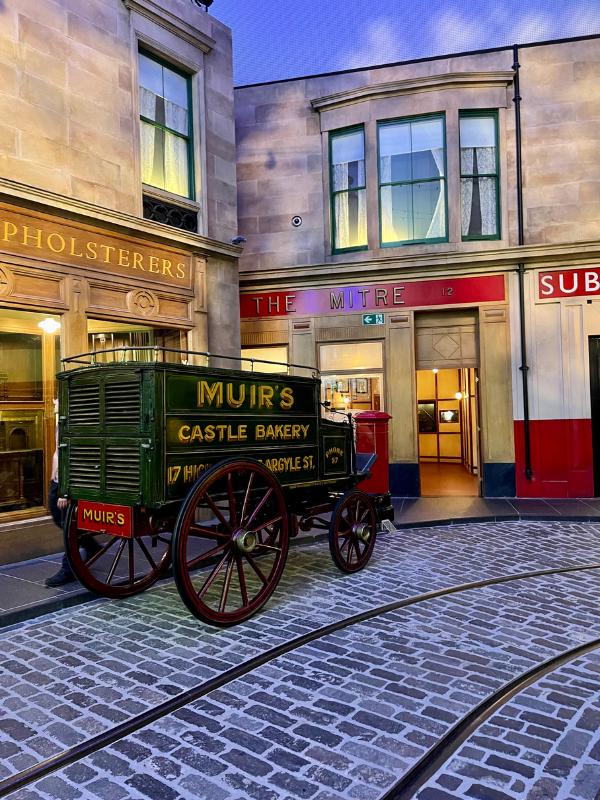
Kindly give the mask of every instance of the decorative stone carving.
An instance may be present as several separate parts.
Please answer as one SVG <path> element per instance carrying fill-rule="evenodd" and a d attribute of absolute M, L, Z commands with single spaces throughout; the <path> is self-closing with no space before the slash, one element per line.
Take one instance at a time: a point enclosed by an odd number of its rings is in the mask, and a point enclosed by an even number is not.
<path fill-rule="evenodd" d="M 12 294 L 14 290 L 14 276 L 12 271 L 8 265 L 0 263 L 0 296 L 8 296 Z"/>
<path fill-rule="evenodd" d="M 158 313 L 159 307 L 159 300 L 155 293 L 147 289 L 131 290 L 127 295 L 127 306 L 130 312 L 146 317 L 154 316 Z"/>

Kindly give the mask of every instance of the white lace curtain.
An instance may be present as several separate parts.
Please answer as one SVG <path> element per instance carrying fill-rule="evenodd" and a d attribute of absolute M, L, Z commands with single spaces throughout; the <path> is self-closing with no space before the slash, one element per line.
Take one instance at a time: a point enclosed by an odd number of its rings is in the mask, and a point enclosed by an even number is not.
<path fill-rule="evenodd" d="M 187 139 L 174 135 L 163 129 L 142 121 L 141 126 L 141 155 L 142 179 L 144 183 L 184 196 L 188 196 L 188 160 Z M 187 110 L 141 87 L 140 92 L 141 115 L 182 133 L 187 133 Z"/>
<path fill-rule="evenodd" d="M 446 236 L 445 223 L 445 194 L 442 179 L 437 184 L 439 188 L 439 192 L 438 197 L 432 218 L 426 234 L 426 238 L 442 238 Z M 435 148 L 430 151 L 434 160 L 439 175 L 442 176 L 444 171 L 444 152 L 443 148 Z"/>
<path fill-rule="evenodd" d="M 381 213 L 382 217 L 382 230 L 384 234 L 384 241 L 401 241 L 407 238 L 396 229 L 394 222 L 393 196 L 391 187 L 382 187 Z M 425 238 L 442 238 L 446 235 L 445 226 L 445 198 L 442 179 L 436 184 L 439 188 L 439 194 L 436 204 Z M 392 155 L 381 157 L 380 168 L 380 177 L 381 183 L 390 183 L 392 179 Z M 438 172 L 442 177 L 444 168 L 444 148 L 435 148 L 430 150 Z M 413 207 L 412 218 L 408 220 L 409 227 L 414 228 L 414 205 Z M 414 237 L 412 232 L 410 238 Z"/>
<path fill-rule="evenodd" d="M 351 192 L 336 193 L 334 205 L 336 240 L 336 248 L 342 248 L 358 246 L 367 244 L 366 195 L 366 189 L 358 189 Z M 348 177 L 348 165 L 344 163 L 334 164 L 333 171 L 334 186 L 336 191 L 353 188 L 349 186 Z M 356 199 L 356 204 L 350 202 L 350 194 Z M 356 215 L 352 212 L 355 207 Z"/>
<path fill-rule="evenodd" d="M 461 179 L 461 227 L 463 237 L 471 234 L 478 235 L 494 235 L 496 231 L 496 182 L 494 178 L 480 178 L 475 177 Z M 496 156 L 494 147 L 461 148 L 461 171 L 465 174 L 496 173 Z M 478 223 L 479 217 L 481 221 L 480 227 Z"/>

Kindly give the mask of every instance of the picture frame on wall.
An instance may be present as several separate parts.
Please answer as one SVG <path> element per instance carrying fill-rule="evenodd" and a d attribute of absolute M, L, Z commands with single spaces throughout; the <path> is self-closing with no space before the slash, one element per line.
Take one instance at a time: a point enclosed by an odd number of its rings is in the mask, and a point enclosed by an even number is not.
<path fill-rule="evenodd" d="M 349 391 L 348 380 L 346 379 L 339 379 L 338 378 L 337 383 L 336 391 L 342 393 L 346 393 Z"/>
<path fill-rule="evenodd" d="M 418 427 L 419 433 L 437 433 L 436 408 L 436 404 L 434 400 L 429 402 L 420 402 L 418 405 Z"/>
<path fill-rule="evenodd" d="M 369 380 L 366 378 L 355 378 L 356 394 L 359 395 L 366 395 L 370 394 L 369 389 Z"/>
<path fill-rule="evenodd" d="M 439 422 L 445 424 L 451 424 L 459 422 L 459 413 L 458 409 L 446 409 L 442 410 L 439 410 Z"/>

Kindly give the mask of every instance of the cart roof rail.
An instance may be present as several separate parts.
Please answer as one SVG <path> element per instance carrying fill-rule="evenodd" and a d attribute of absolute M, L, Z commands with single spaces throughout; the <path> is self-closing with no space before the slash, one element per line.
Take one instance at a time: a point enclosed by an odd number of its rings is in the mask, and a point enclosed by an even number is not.
<path fill-rule="evenodd" d="M 135 346 L 122 346 L 86 352 L 61 359 L 62 364 L 80 364 L 86 366 L 107 366 L 117 363 L 141 363 L 164 362 L 166 353 L 182 355 L 181 364 L 188 365 L 190 356 L 199 356 L 205 358 L 207 363 L 200 366 L 209 366 L 211 359 L 225 360 L 238 362 L 238 369 L 244 369 L 239 366 L 239 362 L 250 362 L 250 372 L 254 371 L 254 364 L 266 364 L 288 368 L 307 370 L 314 377 L 319 377 L 319 371 L 316 367 L 281 361 L 274 361 L 252 357 L 223 355 L 206 351 L 198 351 L 151 345 L 147 346 Z M 109 360 L 104 360 L 105 355 L 110 354 L 121 354 L 121 358 L 115 357 Z"/>

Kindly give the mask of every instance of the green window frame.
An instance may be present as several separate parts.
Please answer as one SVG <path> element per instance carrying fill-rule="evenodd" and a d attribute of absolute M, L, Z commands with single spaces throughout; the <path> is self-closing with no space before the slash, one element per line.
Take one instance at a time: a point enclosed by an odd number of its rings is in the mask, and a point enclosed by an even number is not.
<path fill-rule="evenodd" d="M 330 132 L 329 141 L 331 237 L 332 254 L 368 250 L 365 148 L 365 138 L 364 125 L 359 125 Z M 351 162 L 341 160 L 345 150 L 347 158 L 353 147 L 358 157 Z"/>
<path fill-rule="evenodd" d="M 140 48 L 138 54 L 139 72 L 141 167 L 143 184 L 194 200 L 193 122 L 191 76 L 144 49 Z"/>
<path fill-rule="evenodd" d="M 447 162 L 446 145 L 446 122 L 444 113 L 430 114 L 378 122 L 379 241 L 381 247 L 387 247 L 448 242 Z M 439 186 L 438 194 L 428 227 L 434 226 L 435 217 L 442 218 L 443 226 L 438 223 L 438 228 L 442 228 L 440 234 L 431 236 L 415 235 L 415 228 L 419 229 L 418 217 L 424 215 L 415 212 L 415 198 L 431 205 L 435 196 L 432 187 L 436 182 Z M 440 122 L 440 148 L 418 149 L 413 148 L 419 126 L 430 128 L 429 135 L 435 132 L 430 123 Z M 403 201 L 410 212 L 405 217 L 407 235 L 399 238 L 394 215 L 395 198 L 401 208 Z M 405 140 L 408 148 L 395 154 L 387 152 L 391 143 L 381 140 L 389 139 L 388 132 L 396 127 Z M 394 169 L 393 156 L 405 156 L 403 167 Z M 431 174 L 437 169 L 437 174 Z"/>
<path fill-rule="evenodd" d="M 496 240 L 501 238 L 500 209 L 500 181 L 498 112 L 494 110 L 471 110 L 459 112 L 459 140 L 461 215 L 461 236 L 463 241 L 484 240 Z M 484 152 L 492 148 L 490 144 L 478 146 L 476 141 L 485 141 L 491 130 L 493 137 L 493 154 Z M 487 130 L 478 131 L 472 123 L 478 120 L 488 121 L 492 124 L 487 126 Z M 471 146 L 464 146 L 467 140 Z M 491 209 L 492 201 L 495 207 Z"/>

